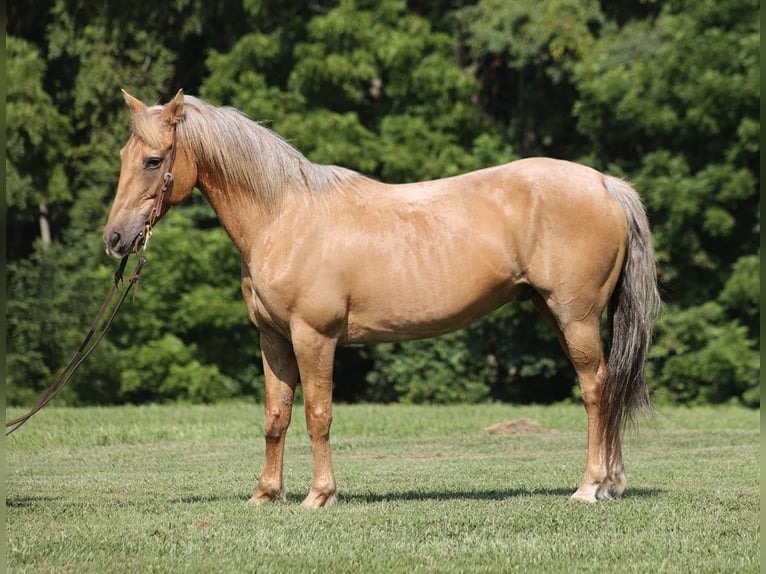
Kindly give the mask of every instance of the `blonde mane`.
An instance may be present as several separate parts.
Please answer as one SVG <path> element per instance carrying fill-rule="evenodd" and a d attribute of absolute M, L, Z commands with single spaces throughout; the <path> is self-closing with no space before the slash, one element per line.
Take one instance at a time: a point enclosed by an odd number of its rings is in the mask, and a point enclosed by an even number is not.
<path fill-rule="evenodd" d="M 299 191 L 311 194 L 321 194 L 357 177 L 364 177 L 356 172 L 337 166 L 315 164 L 273 131 L 250 119 L 235 108 L 213 106 L 187 94 L 184 98 L 184 116 L 177 125 L 178 142 L 188 147 L 199 162 L 215 175 L 216 182 L 225 193 L 237 188 L 250 190 L 261 205 L 267 207 L 275 205 L 287 191 Z M 133 130 L 135 135 L 154 147 L 160 147 L 163 140 L 163 127 L 157 118 L 162 106 L 151 106 L 144 113 L 133 115 Z"/>

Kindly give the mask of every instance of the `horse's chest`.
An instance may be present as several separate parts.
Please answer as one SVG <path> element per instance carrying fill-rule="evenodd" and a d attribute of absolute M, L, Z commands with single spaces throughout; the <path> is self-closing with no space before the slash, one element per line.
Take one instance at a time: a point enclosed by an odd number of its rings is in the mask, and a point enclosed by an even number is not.
<path fill-rule="evenodd" d="M 251 281 L 249 290 L 244 293 L 246 302 L 251 319 L 259 330 L 275 330 L 286 335 L 289 327 L 289 308 L 279 297 L 275 297 L 273 293 L 270 293 L 269 289 L 259 288 L 256 283 Z"/>

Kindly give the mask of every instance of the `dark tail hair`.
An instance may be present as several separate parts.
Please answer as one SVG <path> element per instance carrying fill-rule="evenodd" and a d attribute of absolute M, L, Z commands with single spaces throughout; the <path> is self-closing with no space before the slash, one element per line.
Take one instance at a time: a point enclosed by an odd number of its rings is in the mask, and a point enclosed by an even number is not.
<path fill-rule="evenodd" d="M 617 178 L 607 177 L 604 184 L 607 189 L 623 208 L 627 219 L 628 229 L 626 254 L 620 279 L 609 303 L 608 320 L 611 340 L 608 354 L 606 379 L 602 389 L 601 430 L 606 443 L 607 455 L 610 464 L 620 443 L 614 440 L 626 423 L 634 423 L 637 412 L 645 407 L 652 407 L 644 373 L 646 357 L 651 340 L 653 325 L 659 311 L 661 302 L 657 284 L 657 274 L 651 234 L 645 210 L 638 194 L 629 184 Z"/>

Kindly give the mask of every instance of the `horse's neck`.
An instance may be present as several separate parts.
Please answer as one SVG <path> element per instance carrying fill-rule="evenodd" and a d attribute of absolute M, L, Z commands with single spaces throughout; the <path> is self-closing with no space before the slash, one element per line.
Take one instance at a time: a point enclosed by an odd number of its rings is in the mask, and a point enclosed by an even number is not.
<path fill-rule="evenodd" d="M 274 217 L 274 210 L 266 206 L 260 205 L 255 194 L 250 191 L 230 182 L 225 182 L 208 170 L 200 169 L 197 186 L 200 190 L 214 211 L 233 242 L 243 256 L 247 255 L 251 247 L 257 240 L 258 231 L 268 224 Z"/>
<path fill-rule="evenodd" d="M 312 208 L 324 209 L 338 201 L 344 203 L 371 191 L 375 186 L 371 180 L 353 171 L 338 167 L 314 164 L 294 150 L 284 165 L 276 163 L 260 164 L 260 168 L 274 173 L 261 173 L 256 177 L 248 176 L 242 181 L 234 181 L 231 175 L 219 166 L 198 159 L 198 180 L 197 184 L 242 255 L 246 257 L 268 231 L 270 226 L 280 219 L 288 218 L 299 220 L 303 217 L 311 217 Z"/>

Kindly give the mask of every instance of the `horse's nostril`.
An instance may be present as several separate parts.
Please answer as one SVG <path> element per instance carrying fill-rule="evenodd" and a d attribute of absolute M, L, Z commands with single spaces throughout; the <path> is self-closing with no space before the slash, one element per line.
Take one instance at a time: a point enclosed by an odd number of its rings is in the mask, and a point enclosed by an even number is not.
<path fill-rule="evenodd" d="M 119 242 L 121 238 L 121 236 L 117 231 L 113 232 L 109 238 L 108 242 L 109 246 L 113 248 L 116 247 Z"/>

